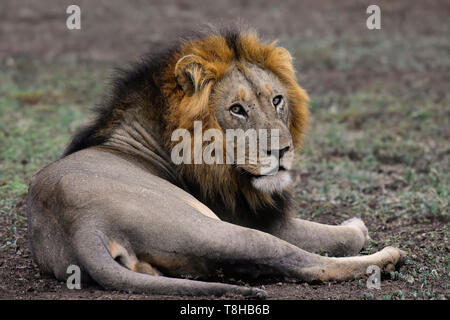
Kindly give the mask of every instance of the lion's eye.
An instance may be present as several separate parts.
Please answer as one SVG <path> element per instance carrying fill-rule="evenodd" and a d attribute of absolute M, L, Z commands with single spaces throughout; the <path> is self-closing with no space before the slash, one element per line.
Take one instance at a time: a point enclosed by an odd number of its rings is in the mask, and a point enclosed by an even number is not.
<path fill-rule="evenodd" d="M 231 113 L 242 116 L 247 116 L 247 114 L 243 107 L 239 104 L 235 104 L 231 106 L 229 110 L 230 110 Z"/>
<path fill-rule="evenodd" d="M 274 106 L 277 107 L 279 106 L 277 105 L 280 105 L 283 100 L 283 97 L 280 95 L 278 95 L 274 97 L 272 101 Z"/>

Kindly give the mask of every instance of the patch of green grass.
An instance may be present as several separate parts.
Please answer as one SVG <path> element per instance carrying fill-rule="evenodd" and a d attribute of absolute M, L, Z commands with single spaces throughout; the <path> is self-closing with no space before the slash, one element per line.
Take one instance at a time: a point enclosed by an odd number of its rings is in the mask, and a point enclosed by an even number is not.
<path fill-rule="evenodd" d="M 362 214 L 377 214 L 387 220 L 403 217 L 413 218 L 417 220 L 438 219 L 448 220 L 449 210 L 449 191 L 450 179 L 448 149 L 450 150 L 449 130 L 450 126 L 449 119 L 450 94 L 439 103 L 434 103 L 428 99 L 419 100 L 406 96 L 395 97 L 386 93 L 380 94 L 358 92 L 333 99 L 326 97 L 313 97 L 312 122 L 305 149 L 299 163 L 302 171 L 311 178 L 299 185 L 300 199 L 325 202 L 356 209 Z M 414 116 L 419 113 L 426 116 Z"/>
<path fill-rule="evenodd" d="M 88 110 L 101 97 L 100 92 L 104 86 L 107 70 L 105 66 L 99 65 L 92 69 L 90 65 L 53 64 L 47 65 L 35 64 L 29 61 L 18 61 L 14 67 L 8 67 L 2 66 L 0 72 L 0 81 L 1 85 L 0 93 L 0 219 L 7 217 L 12 229 L 24 221 L 24 217 L 18 215 L 18 206 L 22 204 L 24 198 L 27 193 L 30 179 L 36 171 L 60 156 L 74 131 L 86 120 L 89 114 Z M 14 232 L 7 241 L 10 247 L 14 242 Z"/>

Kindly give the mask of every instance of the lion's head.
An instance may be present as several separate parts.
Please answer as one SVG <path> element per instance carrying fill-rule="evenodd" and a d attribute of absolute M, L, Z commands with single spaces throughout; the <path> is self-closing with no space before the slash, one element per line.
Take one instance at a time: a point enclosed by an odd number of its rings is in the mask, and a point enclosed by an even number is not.
<path fill-rule="evenodd" d="M 256 65 L 244 62 L 245 63 L 233 63 L 228 73 L 213 87 L 210 103 L 215 106 L 215 116 L 220 127 L 225 132 L 230 132 L 229 129 L 233 129 L 238 133 L 255 133 L 257 144 L 262 143 L 261 139 L 267 139 L 266 146 L 256 149 L 261 152 L 254 163 L 250 162 L 249 156 L 250 150 L 250 138 L 245 140 L 245 161 L 235 164 L 235 169 L 249 177 L 252 184 L 256 189 L 267 193 L 280 192 L 289 185 L 290 177 L 288 172 L 291 168 L 294 153 L 293 140 L 289 127 L 290 112 L 286 90 L 279 79 L 271 72 Z M 274 170 L 267 170 L 265 163 L 270 163 L 269 157 L 273 157 L 276 162 Z M 271 143 L 271 136 L 277 131 L 278 141 L 278 146 L 274 147 Z M 237 154 L 238 145 L 234 144 L 233 154 Z M 257 132 L 265 132 L 264 136 L 257 136 Z"/>
<path fill-rule="evenodd" d="M 225 133 L 228 129 L 257 130 L 264 129 L 268 131 L 267 138 L 267 148 L 255 164 L 189 164 L 180 166 L 180 171 L 202 187 L 205 195 L 211 196 L 217 191 L 227 200 L 238 189 L 257 202 L 263 199 L 269 200 L 272 194 L 283 192 L 290 184 L 290 173 L 294 151 L 301 146 L 308 119 L 308 95 L 297 83 L 289 52 L 273 43 L 267 44 L 260 41 L 254 32 L 226 32 L 212 34 L 184 43 L 172 58 L 171 62 L 166 70 L 163 91 L 169 102 L 169 107 L 166 117 L 168 134 L 177 128 L 185 128 L 193 132 L 193 123 L 197 120 L 202 122 L 203 130 L 215 128 Z M 276 154 L 280 171 L 267 175 L 262 173 L 264 158 Z M 278 132 L 279 145 L 276 151 L 270 147 L 271 132 Z M 168 141 L 170 146 L 174 146 L 174 141 Z"/>

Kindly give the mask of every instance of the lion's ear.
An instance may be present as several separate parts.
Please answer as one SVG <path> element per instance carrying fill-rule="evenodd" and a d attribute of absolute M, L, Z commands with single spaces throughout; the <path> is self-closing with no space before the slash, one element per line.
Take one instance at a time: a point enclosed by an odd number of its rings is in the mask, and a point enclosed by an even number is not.
<path fill-rule="evenodd" d="M 175 66 L 175 75 L 177 83 L 181 86 L 184 92 L 188 95 L 192 95 L 196 92 L 200 91 L 204 85 L 207 81 L 205 66 L 205 61 L 198 56 L 191 54 L 192 55 L 187 55 L 178 60 Z"/>
<path fill-rule="evenodd" d="M 281 59 L 290 63 L 292 63 L 292 57 L 288 50 L 282 47 L 276 47 L 275 50 L 275 52 L 280 58 Z"/>

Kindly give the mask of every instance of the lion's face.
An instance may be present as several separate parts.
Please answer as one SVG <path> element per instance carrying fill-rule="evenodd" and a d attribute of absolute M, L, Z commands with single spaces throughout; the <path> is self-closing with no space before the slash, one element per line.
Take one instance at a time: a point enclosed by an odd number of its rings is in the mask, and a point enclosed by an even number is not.
<path fill-rule="evenodd" d="M 292 137 L 288 128 L 290 115 L 286 90 L 278 78 L 269 71 L 250 63 L 232 65 L 227 73 L 213 88 L 210 103 L 215 107 L 217 120 L 225 135 L 231 129 L 243 135 L 248 134 L 245 140 L 245 161 L 235 162 L 233 167 L 250 178 L 253 186 L 262 191 L 270 193 L 283 190 L 291 181 L 289 173 L 292 163 L 294 151 Z M 237 149 L 240 144 L 234 143 L 234 150 L 226 150 L 227 153 L 234 152 L 234 159 L 238 157 Z M 251 146 L 250 135 L 255 134 L 257 145 Z M 254 156 L 254 161 L 250 161 L 250 156 Z"/>

